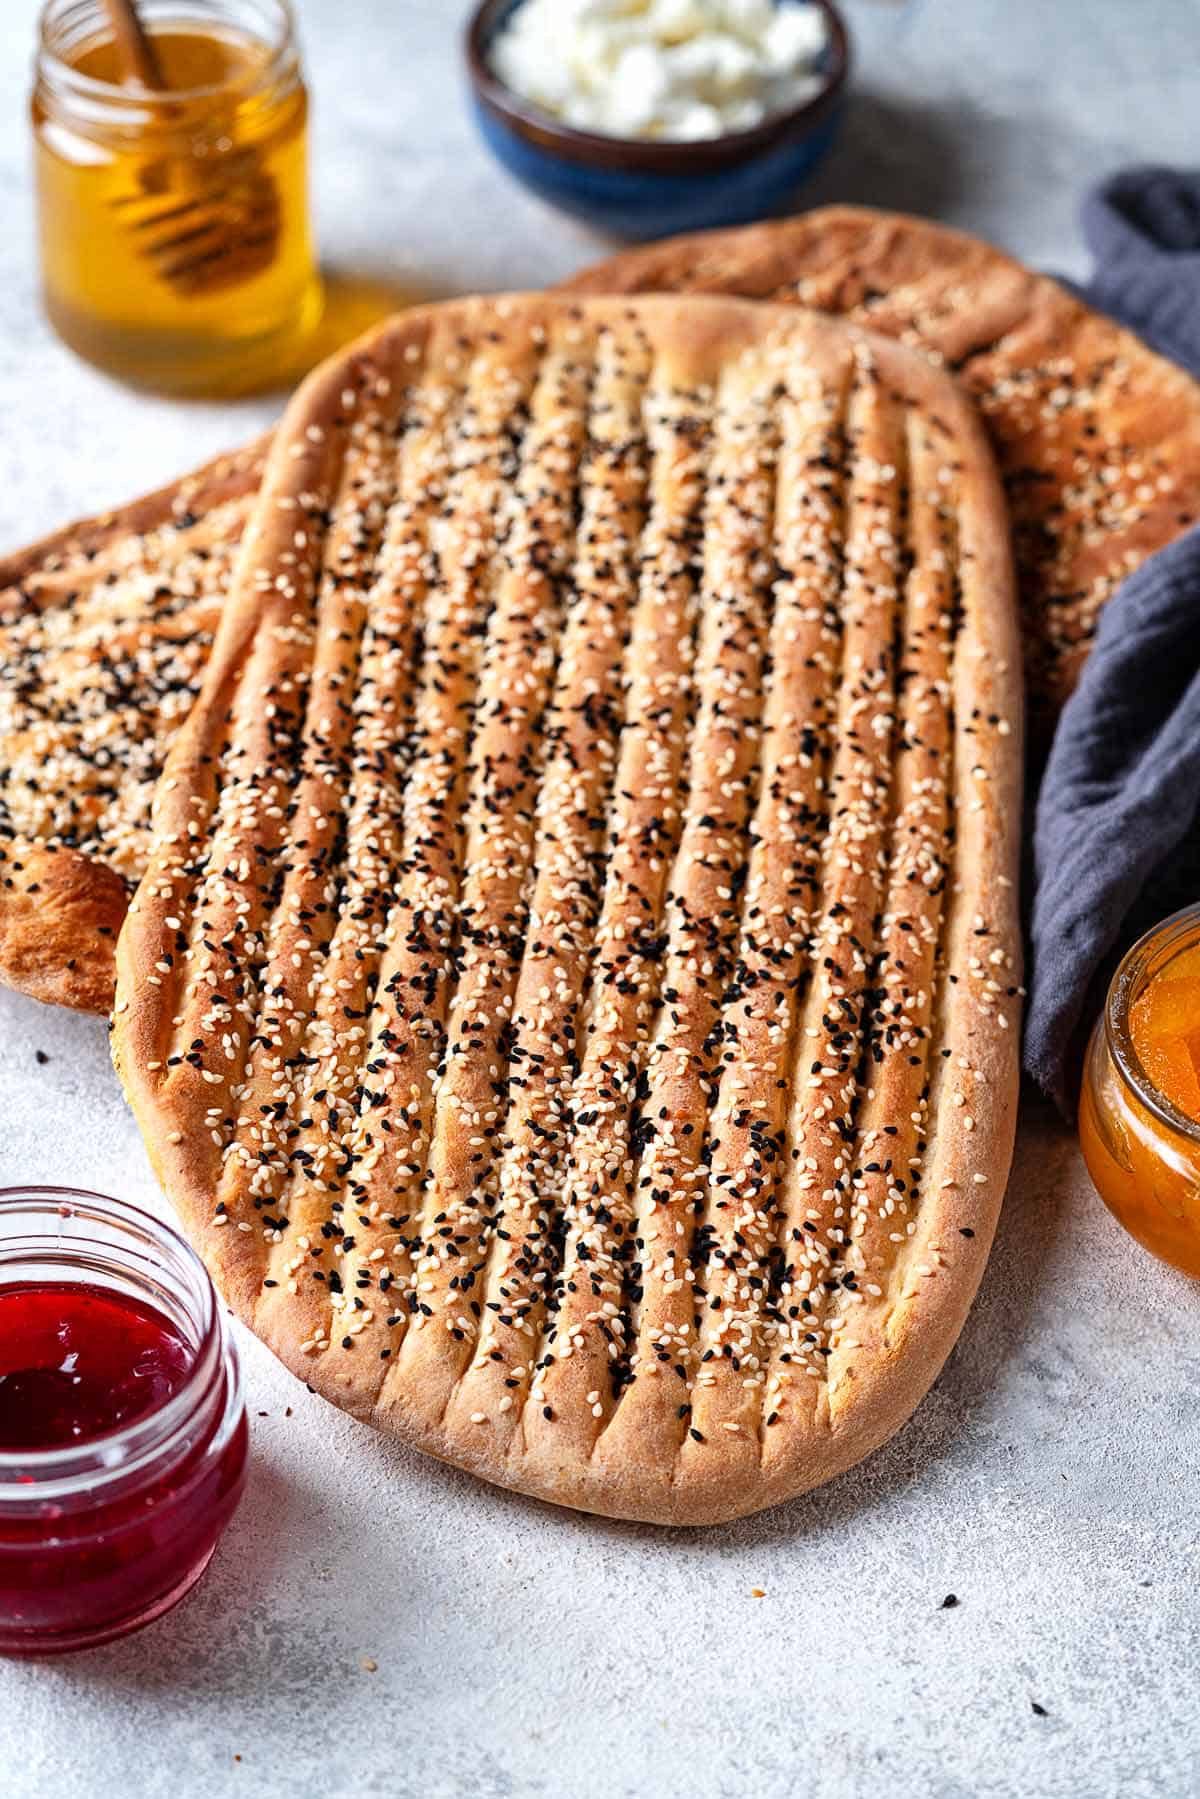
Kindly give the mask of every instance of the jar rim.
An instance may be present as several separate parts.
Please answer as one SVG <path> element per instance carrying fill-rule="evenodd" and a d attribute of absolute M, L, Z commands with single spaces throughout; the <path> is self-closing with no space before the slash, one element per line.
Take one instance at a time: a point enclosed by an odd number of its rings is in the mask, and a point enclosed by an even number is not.
<path fill-rule="evenodd" d="M 104 37 L 108 24 L 104 7 L 96 0 L 44 0 L 38 26 L 38 59 L 41 70 L 52 70 L 54 80 L 75 98 L 100 107 L 125 108 L 141 105 L 178 106 L 246 93 L 269 86 L 276 77 L 279 65 L 296 47 L 296 23 L 292 0 L 248 0 L 263 16 L 263 31 L 251 34 L 268 54 L 263 67 L 244 69 L 219 82 L 158 92 L 141 86 L 106 81 L 80 72 L 64 55 L 63 33 L 71 26 L 70 12 L 94 13 L 96 30 L 85 42 Z M 213 23 L 239 23 L 230 16 L 224 19 L 225 0 L 168 0 L 176 23 L 188 23 L 187 10 L 201 6 L 207 12 L 214 8 Z M 154 3 L 142 4 L 154 24 Z"/>
<path fill-rule="evenodd" d="M 214 1285 L 199 1256 L 176 1229 L 139 1206 L 91 1190 L 47 1185 L 0 1188 L 0 1223 L 27 1215 L 35 1225 L 38 1218 L 73 1217 L 111 1226 L 159 1257 L 160 1263 L 186 1283 L 189 1296 L 195 1303 L 196 1354 L 183 1382 L 170 1398 L 127 1424 L 74 1445 L 49 1449 L 0 1450 L 0 1504 L 28 1504 L 70 1495 L 85 1480 L 90 1488 L 131 1479 L 176 1449 L 226 1366 L 236 1402 L 240 1397 L 238 1374 Z M 82 1251 L 101 1242 L 116 1267 L 119 1263 L 120 1234 L 107 1241 L 80 1235 L 60 1241 L 61 1267 L 68 1274 L 72 1265 L 89 1266 Z M 20 1237 L 0 1237 L 0 1275 L 4 1268 L 6 1244 L 12 1242 L 28 1255 L 36 1242 L 50 1244 L 50 1235 L 33 1230 Z M 138 1250 L 128 1248 L 126 1272 L 131 1280 L 139 1279 Z"/>
<path fill-rule="evenodd" d="M 1130 1010 L 1157 970 L 1150 968 L 1150 957 L 1155 950 L 1172 950 L 1192 934 L 1200 941 L 1200 902 L 1194 902 L 1161 920 L 1142 934 L 1123 955 L 1110 984 L 1104 1008 L 1105 1037 L 1111 1058 L 1121 1078 L 1151 1114 L 1176 1135 L 1200 1146 L 1200 1122 L 1183 1113 L 1153 1082 L 1137 1054 L 1130 1028 Z"/>

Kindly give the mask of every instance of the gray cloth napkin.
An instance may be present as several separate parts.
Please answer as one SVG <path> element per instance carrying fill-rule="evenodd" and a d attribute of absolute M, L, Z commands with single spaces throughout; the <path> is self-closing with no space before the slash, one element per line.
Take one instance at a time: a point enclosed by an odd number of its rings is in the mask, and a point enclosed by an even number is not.
<path fill-rule="evenodd" d="M 1117 954 L 1154 922 L 1200 896 L 1200 527 L 1196 527 L 1131 574 L 1104 608 L 1094 648 L 1059 722 L 1039 792 L 1035 818 L 1030 991 L 1024 1045 L 1025 1070 L 1066 1110 L 1074 1096 L 1082 1047 Z M 1200 174 L 1146 166 L 1116 173 L 1089 196 L 1083 210 L 1084 232 L 1097 266 L 1083 296 L 1200 377 Z"/>

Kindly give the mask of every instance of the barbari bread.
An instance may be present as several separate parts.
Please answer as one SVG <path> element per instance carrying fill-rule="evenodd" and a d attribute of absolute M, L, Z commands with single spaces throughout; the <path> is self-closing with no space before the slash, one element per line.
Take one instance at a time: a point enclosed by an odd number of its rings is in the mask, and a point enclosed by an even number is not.
<path fill-rule="evenodd" d="M 1008 536 L 999 482 L 974 411 L 926 357 L 800 312 L 721 301 L 515 299 L 455 303 L 402 317 L 312 378 L 282 424 L 199 701 L 173 746 L 156 804 L 149 865 L 119 941 L 114 1053 L 162 1183 L 237 1312 L 301 1378 L 346 1410 L 491 1481 L 597 1513 L 678 1523 L 728 1519 L 800 1493 L 858 1460 L 909 1416 L 954 1343 L 983 1268 L 1009 1166 L 1017 1094 L 1020 679 Z"/>
<path fill-rule="evenodd" d="M 959 371 L 982 408 L 1002 469 L 1015 525 L 1025 655 L 1037 737 L 1044 742 L 1055 712 L 1078 677 L 1103 602 L 1123 575 L 1193 522 L 1200 490 L 1200 385 L 1058 287 L 978 239 L 902 215 L 838 208 L 749 229 L 673 241 L 616 257 L 577 278 L 579 290 L 705 290 L 792 302 L 858 321 L 924 349 Z M 0 883 L 0 979 L 67 1004 L 107 1011 L 111 995 L 111 923 L 123 910 L 126 879 L 143 869 L 152 782 L 203 669 L 218 596 L 226 587 L 262 459 L 254 445 L 237 470 L 238 492 L 212 494 L 212 470 L 102 520 L 100 561 L 88 562 L 95 526 L 75 529 L 0 568 L 0 585 L 22 584 L 0 598 L 0 846 L 20 818 L 34 826 Z M 57 651 L 95 613 L 101 645 L 114 604 L 154 658 L 166 617 L 173 684 L 169 707 L 144 702 L 141 659 L 125 663 L 105 730 L 106 778 L 122 788 L 119 807 L 90 803 L 94 780 L 86 751 L 78 774 L 81 731 L 71 690 L 75 664 Z M 8 751 L 33 729 L 50 754 L 36 763 Z M 6 621 L 25 610 L 27 592 L 45 620 L 14 632 Z M 201 535 L 205 561 L 198 606 L 193 533 Z M 37 852 L 46 843 L 67 847 L 45 867 Z M 173 510 L 191 521 L 180 531 L 170 522 Z"/>
<path fill-rule="evenodd" d="M 168 745 L 189 712 L 207 662 L 241 533 L 261 480 L 265 440 L 115 512 L 82 522 L 0 562 L 0 980 L 39 999 L 93 1012 L 108 1012 L 112 1001 L 115 942 L 131 891 L 144 871 L 151 799 Z"/>

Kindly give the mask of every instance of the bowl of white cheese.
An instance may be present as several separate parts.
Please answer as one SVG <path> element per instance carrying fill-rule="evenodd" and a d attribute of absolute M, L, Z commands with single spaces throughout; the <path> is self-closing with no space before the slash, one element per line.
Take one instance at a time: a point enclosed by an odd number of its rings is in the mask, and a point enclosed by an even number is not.
<path fill-rule="evenodd" d="M 466 54 L 481 135 L 504 167 L 538 196 L 613 235 L 641 239 L 745 222 L 781 209 L 829 148 L 837 130 L 850 64 L 848 33 L 832 0 L 483 0 L 467 29 Z"/>

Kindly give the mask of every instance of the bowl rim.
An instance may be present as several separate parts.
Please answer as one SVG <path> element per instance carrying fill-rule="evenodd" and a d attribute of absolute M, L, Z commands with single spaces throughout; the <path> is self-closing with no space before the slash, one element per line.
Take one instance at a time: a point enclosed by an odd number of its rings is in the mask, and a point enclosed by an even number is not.
<path fill-rule="evenodd" d="M 517 94 L 495 74 L 486 51 L 500 9 L 513 7 L 515 0 L 480 0 L 465 29 L 464 48 L 469 75 L 478 100 L 497 118 L 542 148 L 578 165 L 638 174 L 697 175 L 713 172 L 805 136 L 831 114 L 842 97 L 850 72 L 852 58 L 850 32 L 834 0 L 809 0 L 823 11 L 829 28 L 830 63 L 820 92 L 798 106 L 771 114 L 753 127 L 699 140 L 650 140 L 584 131 L 563 123 Z"/>

